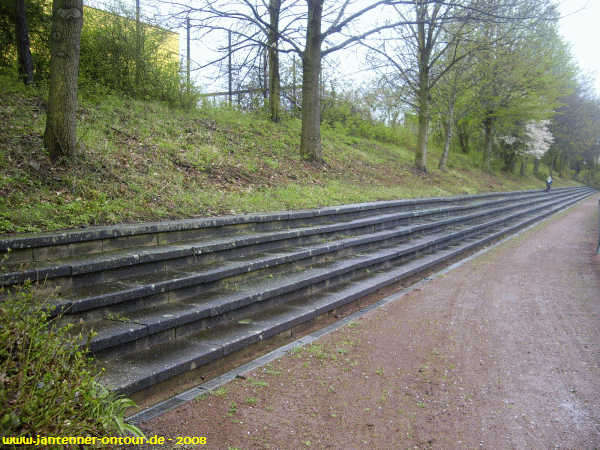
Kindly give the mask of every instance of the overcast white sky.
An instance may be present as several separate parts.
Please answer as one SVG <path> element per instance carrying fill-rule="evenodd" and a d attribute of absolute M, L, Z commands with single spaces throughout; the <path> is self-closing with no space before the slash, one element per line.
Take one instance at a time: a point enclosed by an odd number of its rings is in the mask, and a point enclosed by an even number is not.
<path fill-rule="evenodd" d="M 580 67 L 584 72 L 592 75 L 596 79 L 594 84 L 597 95 L 600 93 L 600 0 L 560 0 L 560 7 L 561 13 L 564 17 L 560 20 L 560 29 L 565 40 L 571 44 L 572 52 Z"/>

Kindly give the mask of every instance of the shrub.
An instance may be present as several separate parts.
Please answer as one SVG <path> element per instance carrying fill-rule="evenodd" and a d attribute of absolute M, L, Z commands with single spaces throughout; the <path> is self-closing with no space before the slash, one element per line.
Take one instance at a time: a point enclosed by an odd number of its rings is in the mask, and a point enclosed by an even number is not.
<path fill-rule="evenodd" d="M 97 372 L 87 352 L 78 345 L 80 337 L 71 335 L 68 327 L 59 327 L 37 300 L 30 286 L 26 286 L 9 295 L 0 305 L 0 434 L 4 436 L 103 436 L 129 433 L 141 436 L 141 432 L 137 427 L 125 423 L 123 418 L 126 408 L 134 406 L 131 400 L 116 396 L 96 381 Z"/>

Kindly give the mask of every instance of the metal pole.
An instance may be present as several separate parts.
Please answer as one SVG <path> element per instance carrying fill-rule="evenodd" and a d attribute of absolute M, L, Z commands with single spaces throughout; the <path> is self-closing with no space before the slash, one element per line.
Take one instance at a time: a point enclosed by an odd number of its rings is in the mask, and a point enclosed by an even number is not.
<path fill-rule="evenodd" d="M 293 76 L 292 87 L 292 91 L 293 103 L 294 103 L 293 107 L 293 111 L 295 111 L 297 103 L 296 90 L 296 82 L 297 84 L 296 75 L 296 56 L 294 53 L 293 60 L 293 66 L 292 72 Z"/>
<path fill-rule="evenodd" d="M 232 49 L 231 36 L 231 32 L 229 29 L 228 34 L 228 82 L 229 102 L 230 107 L 232 104 Z"/>
<path fill-rule="evenodd" d="M 141 36 L 140 7 L 140 0 L 136 0 L 136 83 L 139 88 L 141 85 L 142 53 Z"/>
<path fill-rule="evenodd" d="M 190 92 L 191 84 L 191 78 L 190 80 L 191 74 L 191 67 L 190 46 L 190 20 L 189 15 L 186 19 L 187 33 L 187 87 L 188 93 Z"/>

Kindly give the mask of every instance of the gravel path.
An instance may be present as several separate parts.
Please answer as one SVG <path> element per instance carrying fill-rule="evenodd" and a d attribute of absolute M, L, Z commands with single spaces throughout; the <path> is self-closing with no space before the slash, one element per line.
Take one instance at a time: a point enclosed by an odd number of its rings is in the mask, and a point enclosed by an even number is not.
<path fill-rule="evenodd" d="M 203 397 L 141 425 L 148 435 L 179 436 L 207 436 L 208 448 L 492 448 L 600 448 L 600 256 L 595 254 L 598 236 L 598 195 L 449 272 L 318 341 Z"/>

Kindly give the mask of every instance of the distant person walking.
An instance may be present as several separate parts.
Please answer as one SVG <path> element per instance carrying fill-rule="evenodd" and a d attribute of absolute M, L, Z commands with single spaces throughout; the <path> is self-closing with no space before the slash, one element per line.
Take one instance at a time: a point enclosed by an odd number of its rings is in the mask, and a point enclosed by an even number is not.
<path fill-rule="evenodd" d="M 545 191 L 548 192 L 550 191 L 551 185 L 553 181 L 552 177 L 553 176 L 549 175 L 546 181 L 546 187 Z"/>

